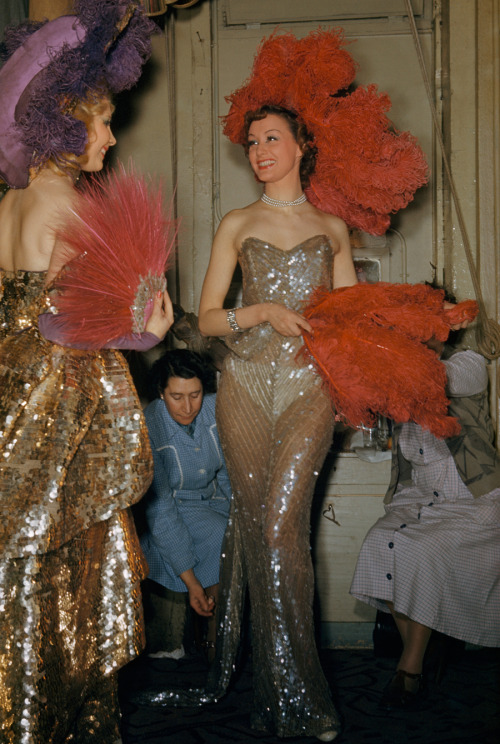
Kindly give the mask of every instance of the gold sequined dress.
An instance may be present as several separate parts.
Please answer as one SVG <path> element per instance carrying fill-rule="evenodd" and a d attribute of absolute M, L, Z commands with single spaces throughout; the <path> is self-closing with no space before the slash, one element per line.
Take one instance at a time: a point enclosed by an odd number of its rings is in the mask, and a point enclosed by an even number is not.
<path fill-rule="evenodd" d="M 128 506 L 140 499 L 152 478 L 152 464 L 146 428 L 125 360 L 119 351 L 94 352 L 70 350 L 43 340 L 37 329 L 36 318 L 48 307 L 43 272 L 0 272 L 0 488 L 2 505 L 0 575 L 0 740 L 5 744 L 57 744 L 64 742 L 111 744 L 117 740 L 116 670 L 139 652 L 144 644 L 140 588 L 145 568 Z"/>
<path fill-rule="evenodd" d="M 313 736 L 338 726 L 338 719 L 318 657 L 313 630 L 313 602 L 314 580 L 310 551 L 310 509 L 316 477 L 331 444 L 334 420 L 330 401 L 322 390 L 320 379 L 306 360 L 296 356 L 302 345 L 302 338 L 282 337 L 267 323 L 225 338 L 232 351 L 225 360 L 217 397 L 217 422 L 233 490 L 233 506 L 222 562 L 218 656 L 209 678 L 209 691 L 217 697 L 227 688 L 239 640 L 242 601 L 247 583 L 249 590 L 253 660 L 255 727 L 271 730 L 279 736 Z M 281 303 L 299 311 L 315 286 L 331 287 L 333 252 L 326 236 L 315 236 L 287 251 L 251 237 L 242 243 L 239 259 L 243 278 L 243 305 L 266 302 Z"/>

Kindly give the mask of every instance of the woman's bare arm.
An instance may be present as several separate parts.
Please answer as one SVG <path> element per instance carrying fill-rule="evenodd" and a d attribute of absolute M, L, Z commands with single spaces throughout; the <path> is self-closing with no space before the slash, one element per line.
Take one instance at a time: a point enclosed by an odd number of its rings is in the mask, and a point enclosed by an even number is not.
<path fill-rule="evenodd" d="M 237 262 L 240 221 L 239 211 L 234 210 L 223 219 L 215 236 L 209 265 L 202 290 L 199 312 L 199 329 L 204 336 L 221 336 L 230 334 L 232 330 L 228 323 L 227 312 L 223 306 Z M 299 336 L 303 330 L 311 331 L 309 323 L 299 314 L 283 305 L 271 303 L 259 303 L 237 309 L 236 320 L 241 329 L 247 329 L 269 321 L 275 330 L 285 336 Z"/>
<path fill-rule="evenodd" d="M 355 285 L 358 281 L 353 261 L 351 247 L 347 227 L 343 221 L 335 217 L 335 220 L 333 232 L 338 244 L 338 249 L 335 254 L 333 272 L 333 289 L 342 287 Z"/>

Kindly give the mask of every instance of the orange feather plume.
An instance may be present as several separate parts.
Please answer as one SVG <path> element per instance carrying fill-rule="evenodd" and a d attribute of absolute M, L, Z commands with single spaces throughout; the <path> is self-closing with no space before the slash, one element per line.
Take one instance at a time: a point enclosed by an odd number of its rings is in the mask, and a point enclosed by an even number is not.
<path fill-rule="evenodd" d="M 443 342 L 447 339 L 451 326 L 475 318 L 478 312 L 477 303 L 471 300 L 460 303 L 447 310 L 443 308 L 444 292 L 425 285 L 392 284 L 381 282 L 372 284 L 363 283 L 330 291 L 318 288 L 303 313 L 313 328 L 312 334 L 304 334 L 304 343 L 328 389 L 338 419 L 354 427 L 375 425 L 379 414 L 398 422 L 414 421 L 438 437 L 450 437 L 461 431 L 458 422 L 447 414 L 448 402 L 446 395 L 446 370 L 436 353 L 424 344 L 433 338 Z"/>
<path fill-rule="evenodd" d="M 245 144 L 245 114 L 266 104 L 279 106 L 296 113 L 312 135 L 318 151 L 316 165 L 306 192 L 309 201 L 321 210 L 339 216 L 350 226 L 375 234 L 383 234 L 389 227 L 391 214 L 403 208 L 411 201 L 416 190 L 428 181 L 428 170 L 424 155 L 415 138 L 408 132 L 397 131 L 387 115 L 391 107 L 389 95 L 378 91 L 375 85 L 352 88 L 358 65 L 346 48 L 348 44 L 341 29 L 320 29 L 298 39 L 291 32 L 275 33 L 263 40 L 255 57 L 250 79 L 225 99 L 231 106 L 223 120 L 224 132 L 233 143 Z"/>

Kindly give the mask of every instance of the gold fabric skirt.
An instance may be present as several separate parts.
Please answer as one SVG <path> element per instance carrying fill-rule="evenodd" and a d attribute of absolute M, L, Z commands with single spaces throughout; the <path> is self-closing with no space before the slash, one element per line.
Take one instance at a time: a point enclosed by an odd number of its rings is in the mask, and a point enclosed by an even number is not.
<path fill-rule="evenodd" d="M 117 351 L 91 352 L 70 350 L 47 342 L 37 332 L 36 317 L 46 304 L 43 289 L 43 274 L 0 273 L 0 489 L 1 495 L 0 546 L 0 739 L 7 744 L 57 744 L 67 742 L 110 744 L 118 738 L 118 713 L 114 672 L 141 651 L 144 643 L 140 582 L 146 572 L 129 507 L 142 497 L 152 478 L 152 462 L 147 434 L 139 402 L 123 356 Z"/>

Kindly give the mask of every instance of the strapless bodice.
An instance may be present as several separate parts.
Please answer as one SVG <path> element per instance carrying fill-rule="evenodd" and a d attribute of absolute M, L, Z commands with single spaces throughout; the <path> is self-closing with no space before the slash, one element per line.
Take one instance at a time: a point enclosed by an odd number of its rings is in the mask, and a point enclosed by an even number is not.
<path fill-rule="evenodd" d="M 317 235 L 306 240 L 290 249 L 285 251 L 268 242 L 252 237 L 246 238 L 242 244 L 239 258 L 243 279 L 243 305 L 265 302 L 273 302 L 283 304 L 298 311 L 310 295 L 312 288 L 319 286 L 330 286 L 332 271 L 332 250 L 330 242 L 325 235 Z"/>
<path fill-rule="evenodd" d="M 242 273 L 242 302 L 243 306 L 261 303 L 273 303 L 282 304 L 299 312 L 310 297 L 313 290 L 320 286 L 331 289 L 332 282 L 333 251 L 329 238 L 325 235 L 317 235 L 309 238 L 289 250 L 283 250 L 269 242 L 251 236 L 244 240 L 239 251 L 239 261 Z M 299 349 L 302 344 L 302 338 L 284 337 L 275 331 L 269 323 L 264 323 L 243 332 L 224 337 L 224 341 L 236 355 L 244 359 L 257 358 L 262 361 L 278 360 L 286 346 L 286 357 L 291 359 L 290 352 Z"/>

